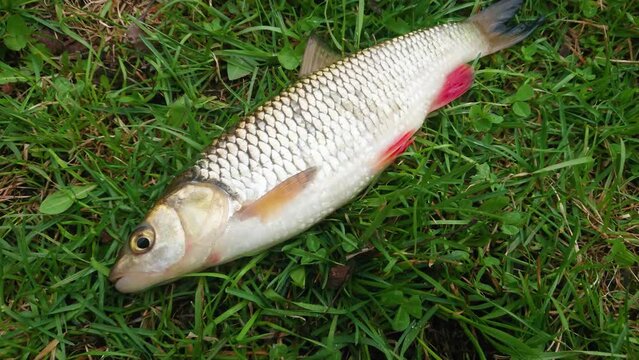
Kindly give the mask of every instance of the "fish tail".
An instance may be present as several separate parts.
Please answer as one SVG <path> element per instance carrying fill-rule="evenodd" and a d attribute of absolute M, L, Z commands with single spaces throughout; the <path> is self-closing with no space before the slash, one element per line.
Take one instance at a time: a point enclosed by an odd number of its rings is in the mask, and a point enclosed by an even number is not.
<path fill-rule="evenodd" d="M 487 55 L 509 47 L 523 40 L 539 26 L 544 20 L 544 16 L 533 21 L 520 24 L 510 28 L 507 23 L 516 13 L 523 3 L 523 0 L 501 0 L 476 14 L 470 17 L 467 21 L 475 25 L 484 36 L 487 41 L 488 45 L 487 53 L 481 55 Z"/>

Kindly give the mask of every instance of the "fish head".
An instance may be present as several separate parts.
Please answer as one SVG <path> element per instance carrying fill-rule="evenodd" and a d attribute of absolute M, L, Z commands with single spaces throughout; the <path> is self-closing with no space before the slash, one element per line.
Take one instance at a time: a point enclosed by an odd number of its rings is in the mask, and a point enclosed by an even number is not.
<path fill-rule="evenodd" d="M 144 220 L 131 234 L 109 276 L 118 291 L 128 293 L 140 291 L 152 286 L 172 280 L 190 272 L 197 271 L 207 267 L 209 255 L 216 241 L 223 232 L 229 219 L 230 199 L 229 195 L 214 184 L 194 182 L 189 182 L 176 187 L 154 205 Z"/>

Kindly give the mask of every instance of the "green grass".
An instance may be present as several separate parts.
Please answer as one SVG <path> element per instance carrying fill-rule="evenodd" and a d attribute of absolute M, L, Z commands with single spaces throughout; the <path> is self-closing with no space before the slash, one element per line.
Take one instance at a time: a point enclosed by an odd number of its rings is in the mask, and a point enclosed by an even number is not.
<path fill-rule="evenodd" d="M 0 160 L 0 358 L 34 358 L 38 353 L 59 358 L 187 358 L 258 359 L 325 358 L 487 359 L 502 355 L 517 358 L 552 358 L 639 357 L 639 50 L 638 3 L 634 1 L 527 1 L 518 20 L 546 15 L 549 20 L 524 43 L 481 60 L 473 89 L 429 119 L 410 150 L 352 202 L 310 230 L 274 249 L 133 296 L 117 293 L 106 277 L 122 242 L 174 175 L 194 162 L 200 150 L 247 113 L 296 79 L 295 67 L 305 41 L 313 31 L 347 54 L 410 30 L 465 18 L 481 2 L 426 1 L 406 2 L 342 0 L 325 3 L 244 2 L 210 5 L 199 1 L 126 2 L 94 1 L 0 3 Z"/>

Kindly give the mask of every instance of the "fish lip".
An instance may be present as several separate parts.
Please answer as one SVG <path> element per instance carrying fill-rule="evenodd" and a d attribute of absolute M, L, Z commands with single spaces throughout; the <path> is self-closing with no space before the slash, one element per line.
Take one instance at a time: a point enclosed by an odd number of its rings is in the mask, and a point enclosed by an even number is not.
<path fill-rule="evenodd" d="M 110 282 L 115 283 L 121 279 L 125 275 L 122 273 L 117 271 L 115 268 L 111 270 L 111 271 L 108 278 Z"/>
<path fill-rule="evenodd" d="M 127 275 L 123 273 L 115 271 L 112 270 L 109 276 L 109 280 L 113 285 L 118 292 L 129 293 L 133 291 L 123 291 L 122 285 L 126 284 Z"/>
<path fill-rule="evenodd" d="M 125 274 L 114 270 L 116 270 L 117 269 L 113 269 L 110 273 L 108 279 L 119 292 L 120 290 L 121 280 L 125 278 Z"/>
<path fill-rule="evenodd" d="M 112 282 L 115 289 L 122 293 L 136 293 L 147 289 L 160 283 L 152 279 L 158 274 L 156 273 L 118 271 L 118 268 L 112 269 L 108 279 Z"/>

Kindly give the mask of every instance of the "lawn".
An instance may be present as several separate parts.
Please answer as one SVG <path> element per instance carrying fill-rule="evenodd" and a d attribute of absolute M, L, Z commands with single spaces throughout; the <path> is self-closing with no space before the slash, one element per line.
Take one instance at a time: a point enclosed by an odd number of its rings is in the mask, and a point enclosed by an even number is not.
<path fill-rule="evenodd" d="M 1 359 L 178 358 L 235 359 L 352 359 L 639 358 L 639 23 L 639 2 L 579 0 L 526 1 L 517 21 L 546 16 L 548 21 L 521 44 L 478 61 L 475 84 L 468 93 L 428 118 L 411 148 L 357 198 L 308 231 L 270 250 L 134 295 L 119 294 L 107 280 L 108 272 L 127 236 L 175 175 L 193 164 L 203 148 L 263 102 L 294 82 L 305 41 L 314 33 L 345 55 L 415 29 L 463 19 L 486 3 L 475 1 L 302 1 L 292 5 L 285 2 L 123 1 L 5 1 L 0 1 L 0 351 Z"/>

